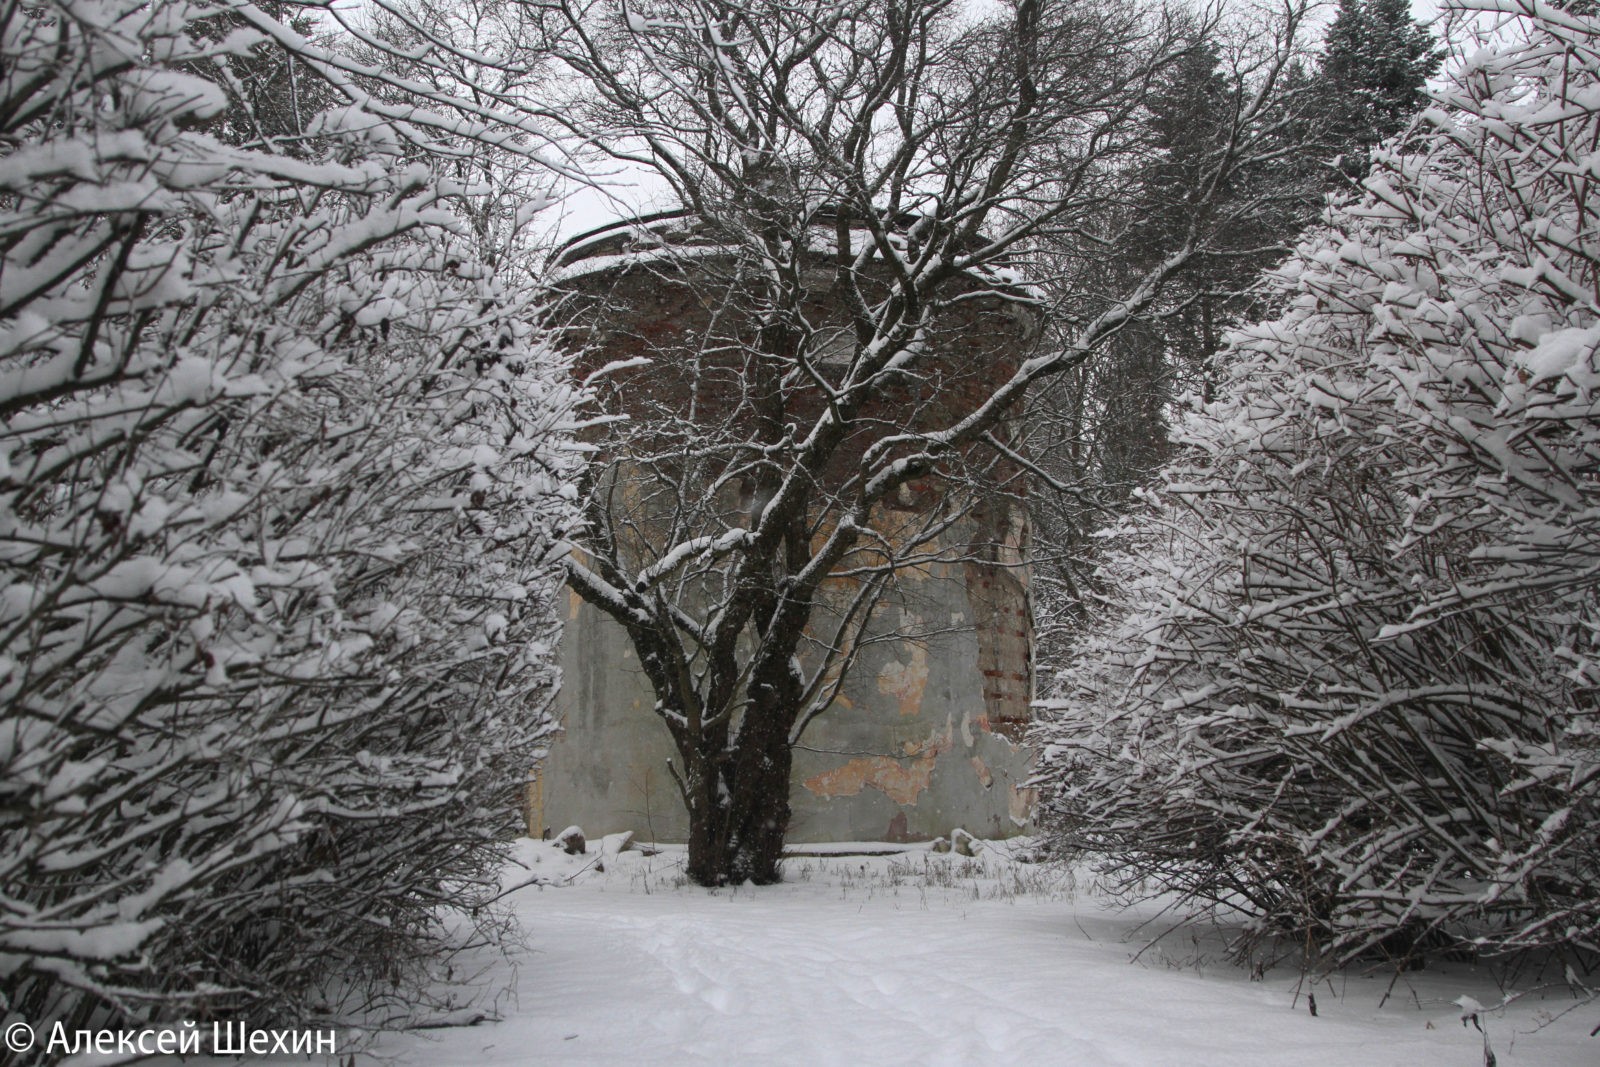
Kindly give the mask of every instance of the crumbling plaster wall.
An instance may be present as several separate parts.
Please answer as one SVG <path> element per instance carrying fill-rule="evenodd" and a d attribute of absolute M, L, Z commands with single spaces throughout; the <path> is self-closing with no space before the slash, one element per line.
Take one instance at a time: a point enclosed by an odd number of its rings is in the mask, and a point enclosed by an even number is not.
<path fill-rule="evenodd" d="M 832 708 L 812 722 L 795 753 L 789 838 L 795 842 L 931 839 L 959 826 L 981 836 L 1006 837 L 1026 829 L 1033 800 L 1025 787 L 1033 753 L 1020 743 L 1019 728 L 1026 715 L 1026 572 L 1013 566 L 942 562 L 904 572 L 875 612 L 875 634 L 894 634 L 894 641 L 866 641 Z M 686 839 L 687 819 L 667 767 L 675 755 L 667 730 L 652 714 L 654 696 L 623 629 L 571 593 L 562 647 L 563 687 L 557 704 L 562 728 L 541 771 L 543 811 L 534 816 L 539 830 L 577 823 L 592 835 L 627 830 L 665 842 Z M 1003 648 L 1010 687 L 998 687 L 981 664 L 997 662 L 995 647 Z M 988 586 L 973 588 L 968 572 L 983 574 Z"/>

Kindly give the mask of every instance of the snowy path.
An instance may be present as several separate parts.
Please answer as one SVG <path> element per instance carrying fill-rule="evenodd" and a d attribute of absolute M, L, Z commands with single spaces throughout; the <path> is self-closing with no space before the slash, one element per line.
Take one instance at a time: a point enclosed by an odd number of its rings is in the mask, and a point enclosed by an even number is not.
<path fill-rule="evenodd" d="M 1208 1065 L 1474 1067 L 1482 1062 L 1480 1037 L 1459 1024 L 1451 999 L 1466 991 L 1490 1003 L 1499 999 L 1482 977 L 1427 973 L 1377 1011 L 1386 978 L 1352 978 L 1340 989 L 1319 988 L 1319 1019 L 1290 1006 L 1296 976 L 1286 972 L 1255 983 L 1180 932 L 1130 965 L 1129 958 L 1150 934 L 1132 935 L 1137 920 L 1064 893 L 1002 893 L 994 869 L 977 878 L 951 878 L 960 858 L 927 857 L 947 865 L 944 888 L 923 888 L 904 869 L 924 858 L 791 861 L 789 884 L 714 893 L 672 884 L 670 855 L 649 859 L 629 853 L 569 888 L 522 890 L 513 898 L 530 940 L 496 1009 L 504 1021 L 462 1029 L 387 1036 L 375 1052 L 402 1064 L 489 1067 L 504 1064 L 851 1064 Z M 1534 1034 L 1535 1012 L 1558 1012 L 1571 1001 L 1527 999 L 1489 1025 L 1500 1066 L 1600 1064 L 1600 1040 L 1585 1037 L 1598 1011 L 1581 1010 Z M 538 873 L 565 874 L 574 861 L 530 842 L 523 855 Z"/>

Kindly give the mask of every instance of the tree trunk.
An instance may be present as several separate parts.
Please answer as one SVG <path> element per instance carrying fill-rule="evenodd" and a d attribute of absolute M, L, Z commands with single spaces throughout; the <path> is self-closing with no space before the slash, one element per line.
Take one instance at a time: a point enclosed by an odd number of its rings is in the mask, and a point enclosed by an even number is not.
<path fill-rule="evenodd" d="M 792 765 L 789 728 L 795 716 L 792 702 L 786 707 L 776 701 L 765 706 L 757 705 L 747 711 L 727 750 L 715 762 L 701 761 L 707 771 L 692 776 L 700 783 L 690 791 L 688 876 L 699 885 L 714 886 L 752 882 L 761 886 L 781 881 L 779 864 L 790 816 L 789 794 Z M 765 695 L 777 696 L 768 688 Z"/>

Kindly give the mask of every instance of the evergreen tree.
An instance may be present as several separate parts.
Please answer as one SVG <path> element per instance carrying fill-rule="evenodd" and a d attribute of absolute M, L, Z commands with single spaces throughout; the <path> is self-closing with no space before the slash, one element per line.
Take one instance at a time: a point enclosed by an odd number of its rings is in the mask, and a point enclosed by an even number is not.
<path fill-rule="evenodd" d="M 1438 68 L 1443 52 L 1428 30 L 1412 18 L 1408 0 L 1340 0 L 1338 12 L 1328 32 L 1321 72 L 1330 90 L 1327 141 L 1335 154 L 1345 157 L 1340 169 L 1353 178 L 1365 173 L 1367 152 L 1378 143 L 1400 131 L 1425 102 L 1425 82 Z"/>
<path fill-rule="evenodd" d="M 1210 401 L 1221 366 L 1210 361 L 1228 330 L 1269 313 L 1256 286 L 1262 271 L 1275 265 L 1322 208 L 1329 185 L 1356 181 L 1366 173 L 1370 148 L 1402 129 L 1425 102 L 1425 82 L 1440 60 L 1440 50 L 1428 31 L 1412 19 L 1405 0 L 1342 0 L 1318 70 L 1293 59 L 1282 73 L 1284 90 L 1275 109 L 1274 148 L 1229 174 L 1225 188 L 1207 191 L 1203 183 L 1234 134 L 1235 117 L 1254 88 L 1248 47 L 1196 26 L 1190 46 L 1166 71 L 1146 103 L 1145 131 L 1152 153 L 1136 174 L 1131 197 L 1121 207 L 1131 220 L 1103 269 L 1109 275 L 1146 270 L 1192 225 L 1205 233 L 1205 251 L 1175 273 L 1142 321 L 1126 325 L 1098 361 L 1064 378 L 1043 404 L 1035 446 L 1058 481 L 1073 488 L 1063 495 L 1036 494 L 1034 502 L 1038 595 L 1047 618 L 1068 621 L 1063 629 L 1040 623 L 1046 657 L 1056 631 L 1073 641 L 1082 590 L 1093 585 L 1089 532 L 1113 517 L 1170 456 L 1169 421 L 1179 397 L 1188 394 Z"/>
<path fill-rule="evenodd" d="M 1203 249 L 1171 276 L 1146 315 L 1125 325 L 1097 359 L 1060 378 L 1038 404 L 1031 446 L 1065 493 L 1037 486 L 1031 498 L 1039 648 L 1044 659 L 1065 653 L 1078 638 L 1084 598 L 1092 588 L 1100 541 L 1091 534 L 1112 520 L 1171 457 L 1170 420 L 1184 394 L 1209 397 L 1215 372 L 1209 361 L 1226 331 L 1261 313 L 1254 287 L 1261 271 L 1279 260 L 1322 205 L 1326 171 L 1319 152 L 1305 151 L 1320 127 L 1313 114 L 1322 96 L 1303 63 L 1291 58 L 1280 73 L 1287 88 L 1274 103 L 1270 135 L 1250 165 L 1232 169 L 1215 190 L 1209 187 L 1259 77 L 1242 41 L 1226 39 L 1215 27 L 1194 26 L 1185 50 L 1165 69 L 1146 102 L 1142 131 L 1150 151 L 1135 170 L 1128 197 L 1104 226 L 1121 235 L 1101 269 L 1111 278 L 1148 271 L 1193 228 L 1202 237 Z M 1063 293 L 1059 301 L 1070 306 L 1076 296 Z"/>

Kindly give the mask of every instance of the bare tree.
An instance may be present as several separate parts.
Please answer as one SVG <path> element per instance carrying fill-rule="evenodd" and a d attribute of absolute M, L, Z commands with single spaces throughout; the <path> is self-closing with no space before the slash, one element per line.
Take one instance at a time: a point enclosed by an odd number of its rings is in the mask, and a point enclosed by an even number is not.
<path fill-rule="evenodd" d="M 1012 443 L 1010 421 L 1031 384 L 1094 357 L 1224 226 L 1219 189 L 1259 149 L 1299 21 L 1298 8 L 1281 12 L 1221 141 L 1194 174 L 1189 221 L 1144 271 L 1111 281 L 1096 269 L 1116 242 L 1129 169 L 1151 149 L 1145 106 L 1154 83 L 1184 52 L 1193 16 L 1107 3 L 1022 0 L 995 16 L 979 16 L 954 3 L 703 1 L 668 6 L 561 3 L 548 8 L 552 50 L 585 79 L 588 126 L 616 157 L 654 168 L 690 213 L 679 234 L 657 233 L 655 261 L 697 292 L 695 367 L 683 372 L 675 417 L 606 438 L 588 501 L 589 533 L 567 571 L 572 588 L 627 629 L 682 759 L 678 780 L 690 818 L 690 875 L 699 882 L 774 881 L 786 823 L 791 750 L 812 718 L 826 712 L 880 588 L 913 560 L 940 551 L 939 532 L 985 500 L 984 485 L 1016 480 L 1033 465 Z M 1053 346 L 1022 350 L 1017 325 L 1049 312 L 1017 278 L 1021 257 L 1048 236 L 1072 252 L 1053 261 L 1082 282 L 1072 317 Z M 714 378 L 733 414 L 696 412 L 697 389 Z M 913 520 L 895 502 L 920 492 L 946 498 Z M 653 367 L 651 384 L 662 390 L 674 372 Z"/>

